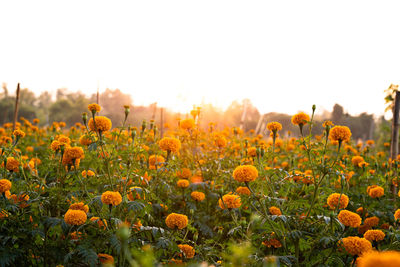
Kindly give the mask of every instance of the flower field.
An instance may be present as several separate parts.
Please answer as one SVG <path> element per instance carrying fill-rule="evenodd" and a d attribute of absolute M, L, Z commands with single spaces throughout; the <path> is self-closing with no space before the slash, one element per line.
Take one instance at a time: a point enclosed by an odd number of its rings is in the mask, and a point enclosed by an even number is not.
<path fill-rule="evenodd" d="M 390 143 L 379 146 L 372 140 L 357 143 L 351 139 L 351 129 L 325 121 L 320 135 L 311 135 L 315 107 L 310 114 L 299 113 L 292 116 L 292 123 L 299 127 L 297 132 L 288 133 L 279 122 L 270 122 L 259 136 L 254 131 L 244 132 L 238 127 L 222 129 L 212 123 L 207 127 L 200 127 L 201 109 L 191 110 L 190 116 L 164 128 L 162 137 L 159 124 L 144 121 L 141 127 L 131 127 L 125 123 L 130 111 L 129 106 L 121 107 L 121 113 L 125 113 L 125 122 L 115 122 L 99 114 L 101 107 L 91 103 L 81 121 L 68 129 L 63 122 L 53 123 L 50 127 L 40 128 L 36 119 L 31 121 L 21 118 L 13 131 L 13 123 L 6 123 L 0 130 L 0 266 L 205 266 L 400 266 L 400 233 L 399 229 L 400 203 L 397 187 L 399 183 L 399 159 L 389 159 Z"/>

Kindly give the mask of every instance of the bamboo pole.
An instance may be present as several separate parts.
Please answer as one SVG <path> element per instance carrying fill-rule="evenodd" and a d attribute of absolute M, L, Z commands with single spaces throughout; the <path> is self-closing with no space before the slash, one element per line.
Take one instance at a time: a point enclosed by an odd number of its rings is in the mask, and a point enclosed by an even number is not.
<path fill-rule="evenodd" d="M 13 131 L 15 130 L 16 126 L 17 119 L 18 113 L 19 104 L 20 90 L 20 83 L 18 83 L 16 93 L 16 98 L 14 114 L 13 123 Z"/>
<path fill-rule="evenodd" d="M 392 112 L 393 112 L 392 126 L 391 141 L 391 152 L 390 150 L 391 159 L 393 160 L 397 159 L 397 157 L 399 150 L 399 121 L 400 101 L 400 92 L 396 91 L 393 108 Z M 396 193 L 396 187 L 391 183 L 390 187 L 393 194 L 395 195 Z"/>

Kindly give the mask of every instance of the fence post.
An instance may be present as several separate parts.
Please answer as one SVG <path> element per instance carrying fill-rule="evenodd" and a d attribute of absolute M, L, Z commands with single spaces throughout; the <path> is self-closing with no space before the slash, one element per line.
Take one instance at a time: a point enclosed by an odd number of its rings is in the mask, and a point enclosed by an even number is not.
<path fill-rule="evenodd" d="M 390 156 L 392 160 L 398 159 L 397 158 L 397 157 L 399 149 L 399 119 L 400 99 L 400 92 L 396 91 L 393 108 L 392 112 L 393 112 L 392 126 L 391 141 L 391 147 Z M 394 196 L 396 193 L 396 187 L 391 183 L 390 187 L 393 194 Z"/>

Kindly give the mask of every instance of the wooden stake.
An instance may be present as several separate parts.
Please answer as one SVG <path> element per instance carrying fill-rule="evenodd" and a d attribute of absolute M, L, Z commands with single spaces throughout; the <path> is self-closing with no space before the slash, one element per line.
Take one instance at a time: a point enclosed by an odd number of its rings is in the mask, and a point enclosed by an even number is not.
<path fill-rule="evenodd" d="M 20 90 L 20 83 L 18 83 L 16 93 L 16 98 L 14 114 L 13 125 L 13 131 L 15 130 L 16 126 L 17 119 L 18 113 L 19 104 Z"/>
<path fill-rule="evenodd" d="M 164 120 L 164 108 L 161 108 L 160 111 L 160 129 L 161 139 L 163 136 Z"/>
<path fill-rule="evenodd" d="M 393 160 L 397 159 L 397 157 L 399 150 L 399 121 L 400 101 L 400 92 L 396 91 L 394 102 L 393 111 L 392 109 L 393 115 L 392 124 L 391 145 L 391 152 L 390 150 L 391 159 Z M 396 187 L 395 187 L 392 182 L 390 186 L 393 194 L 396 194 Z"/>

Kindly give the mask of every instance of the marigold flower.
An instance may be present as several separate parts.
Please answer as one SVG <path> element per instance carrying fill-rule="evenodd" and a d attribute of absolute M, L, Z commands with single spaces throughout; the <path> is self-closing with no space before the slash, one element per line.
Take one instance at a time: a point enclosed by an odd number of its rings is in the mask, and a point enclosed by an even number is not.
<path fill-rule="evenodd" d="M 226 147 L 227 143 L 227 141 L 225 137 L 221 136 L 217 136 L 214 141 L 215 145 L 220 148 L 222 148 Z"/>
<path fill-rule="evenodd" d="M 240 195 L 245 195 L 250 196 L 251 192 L 250 191 L 247 187 L 239 187 L 236 189 L 236 193 L 238 193 Z"/>
<path fill-rule="evenodd" d="M 334 193 L 327 198 L 327 202 L 328 206 L 332 209 L 335 209 L 338 205 L 339 210 L 340 209 L 344 209 L 348 206 L 349 200 L 348 196 L 344 194 Z M 339 203 L 339 199 L 340 199 L 340 203 Z"/>
<path fill-rule="evenodd" d="M 17 137 L 22 138 L 25 136 L 25 132 L 21 131 L 23 130 L 16 129 L 15 131 L 14 129 L 13 135 Z"/>
<path fill-rule="evenodd" d="M 95 122 L 97 131 L 101 132 L 105 132 L 110 130 L 112 126 L 112 123 L 110 119 L 104 116 L 96 116 L 95 118 Z M 96 131 L 95 128 L 94 122 L 92 117 L 89 121 L 88 125 L 90 130 L 92 131 Z"/>
<path fill-rule="evenodd" d="M 184 244 L 180 244 L 179 246 L 178 244 L 179 249 L 182 251 L 186 258 L 193 258 L 195 254 L 195 250 L 192 246 Z"/>
<path fill-rule="evenodd" d="M 339 242 L 339 244 L 345 248 L 346 252 L 352 255 L 360 255 L 368 251 L 372 250 L 372 245 L 367 239 L 354 236 L 349 236 L 351 237 L 342 238 Z"/>
<path fill-rule="evenodd" d="M 187 188 L 189 185 L 189 181 L 185 179 L 180 179 L 179 181 L 178 179 L 177 185 L 178 187 L 183 188 Z"/>
<path fill-rule="evenodd" d="M 346 226 L 353 227 L 355 228 L 361 225 L 361 217 L 356 213 L 346 210 L 341 210 L 339 214 L 338 213 L 338 218 L 341 223 Z"/>
<path fill-rule="evenodd" d="M 188 217 L 185 215 L 175 213 L 171 213 L 166 217 L 165 222 L 168 227 L 172 229 L 178 228 L 180 230 L 186 227 L 188 223 Z"/>
<path fill-rule="evenodd" d="M 81 173 L 83 177 L 85 177 L 89 176 L 90 177 L 95 175 L 95 173 L 91 170 L 87 170 L 89 171 L 83 170 L 85 171 L 81 171 L 83 172 Z"/>
<path fill-rule="evenodd" d="M 155 166 L 157 162 L 157 165 L 163 165 L 163 164 L 165 161 L 164 157 L 157 155 L 151 155 L 149 158 L 149 165 L 151 166 Z"/>
<path fill-rule="evenodd" d="M 101 106 L 95 103 L 90 104 L 88 106 L 88 110 L 92 112 L 93 113 L 100 112 L 101 110 Z"/>
<path fill-rule="evenodd" d="M 271 122 L 266 125 L 268 126 L 266 126 L 269 131 L 274 132 L 280 131 L 282 129 L 282 125 L 278 122 Z"/>
<path fill-rule="evenodd" d="M 122 197 L 119 192 L 107 191 L 102 194 L 101 199 L 102 203 L 109 205 L 117 206 L 118 205 L 122 202 Z"/>
<path fill-rule="evenodd" d="M 82 135 L 79 139 L 79 143 L 84 146 L 87 146 L 91 144 L 92 142 L 91 138 L 88 135 L 84 134 L 86 135 Z"/>
<path fill-rule="evenodd" d="M 261 243 L 265 246 L 270 248 L 271 247 L 278 248 L 282 247 L 282 245 L 280 241 L 275 238 L 271 238 L 273 239 L 265 240 Z"/>
<path fill-rule="evenodd" d="M 57 137 L 57 141 L 61 144 L 59 145 L 70 145 L 71 141 L 70 138 L 64 135 L 60 135 Z"/>
<path fill-rule="evenodd" d="M 269 213 L 272 215 L 278 215 L 278 216 L 282 215 L 282 213 L 280 209 L 277 207 L 273 206 L 269 208 Z"/>
<path fill-rule="evenodd" d="M 383 196 L 384 194 L 384 188 L 380 187 L 382 186 L 373 185 L 372 186 L 368 186 L 367 191 L 368 195 L 373 198 L 378 198 Z"/>
<path fill-rule="evenodd" d="M 378 267 L 382 266 L 389 267 L 396 267 L 400 266 L 400 252 L 396 251 L 383 251 L 381 252 L 377 251 L 371 250 L 363 254 L 357 261 L 357 267 Z"/>
<path fill-rule="evenodd" d="M 247 149 L 247 152 L 248 156 L 252 157 L 256 157 L 257 155 L 257 148 L 255 147 L 251 147 Z"/>
<path fill-rule="evenodd" d="M 383 231 L 379 230 L 369 230 L 364 233 L 364 238 L 370 241 L 382 241 L 385 237 L 385 235 Z"/>
<path fill-rule="evenodd" d="M 51 144 L 50 146 L 51 150 L 55 151 L 56 153 L 59 149 L 60 150 L 62 144 L 58 141 L 56 140 L 54 140 Z"/>
<path fill-rule="evenodd" d="M 88 205 L 86 205 L 82 202 L 78 202 L 80 203 L 75 203 L 70 205 L 69 209 L 74 210 L 81 210 L 85 212 L 86 213 L 90 212 L 89 211 L 89 209 Z"/>
<path fill-rule="evenodd" d="M 235 168 L 233 175 L 234 179 L 238 181 L 239 182 L 250 182 L 255 180 L 258 176 L 258 172 L 256 168 L 254 166 L 250 165 L 243 165 Z"/>
<path fill-rule="evenodd" d="M 292 124 L 297 125 L 301 125 L 301 126 L 310 121 L 310 119 L 309 115 L 303 112 L 301 112 L 299 113 L 294 115 L 291 119 Z"/>
<path fill-rule="evenodd" d="M 375 216 L 367 218 L 364 221 L 364 225 L 367 225 L 369 228 L 377 226 L 379 223 L 379 218 Z"/>
<path fill-rule="evenodd" d="M 107 225 L 107 221 L 104 219 L 100 219 L 100 217 L 91 217 L 90 220 L 92 222 L 97 222 L 99 228 L 106 229 Z"/>
<path fill-rule="evenodd" d="M 350 129 L 346 126 L 336 126 L 332 128 L 329 133 L 329 138 L 334 141 L 338 141 L 340 142 L 345 141 L 349 141 L 352 134 L 351 133 Z"/>
<path fill-rule="evenodd" d="M 110 265 L 114 264 L 114 260 L 113 256 L 109 255 L 110 254 L 105 254 L 99 253 L 98 256 L 99 261 L 103 264 L 112 264 Z"/>
<path fill-rule="evenodd" d="M 12 186 L 12 185 L 11 181 L 10 181 L 6 179 L 1 179 L 0 182 L 0 193 L 5 193 L 5 192 L 10 190 Z"/>
<path fill-rule="evenodd" d="M 134 201 L 136 199 L 141 199 L 141 196 L 139 192 L 142 192 L 143 194 L 143 199 L 144 197 L 144 193 L 142 188 L 140 187 L 139 187 L 133 186 L 135 187 L 130 187 L 129 191 L 130 191 L 127 195 L 127 196 L 130 201 Z"/>
<path fill-rule="evenodd" d="M 13 172 L 19 172 L 19 164 L 18 160 L 17 160 L 13 157 L 9 157 L 7 158 L 6 169 Z"/>
<path fill-rule="evenodd" d="M 85 212 L 81 210 L 74 210 L 70 209 L 65 213 L 64 217 L 64 221 L 68 224 L 73 225 L 81 225 L 85 223 L 87 219 L 87 216 Z"/>
<path fill-rule="evenodd" d="M 191 194 L 191 198 L 196 201 L 199 202 L 203 201 L 205 198 L 205 194 L 202 192 L 197 191 L 193 191 Z"/>
<path fill-rule="evenodd" d="M 397 209 L 395 213 L 394 212 L 394 217 L 396 221 L 400 219 L 400 209 Z"/>
<path fill-rule="evenodd" d="M 322 126 L 323 126 L 323 128 L 331 127 L 335 124 L 331 123 L 333 122 L 328 120 L 326 122 L 325 120 Z"/>
<path fill-rule="evenodd" d="M 364 162 L 364 158 L 360 156 L 353 156 L 351 160 L 353 165 L 356 166 L 360 166 L 358 165 L 362 162 Z"/>
<path fill-rule="evenodd" d="M 192 119 L 183 119 L 185 120 L 181 120 L 179 123 L 180 128 L 184 129 L 185 130 L 189 130 L 193 128 L 194 128 L 195 125 L 195 121 Z"/>
<path fill-rule="evenodd" d="M 189 179 L 191 177 L 192 173 L 190 169 L 186 168 L 182 168 L 181 170 L 176 172 L 177 176 L 180 178 L 185 179 Z"/>
<path fill-rule="evenodd" d="M 164 137 L 159 141 L 159 145 L 161 149 L 165 151 L 174 153 L 178 152 L 181 147 L 181 143 L 179 139 L 170 137 Z"/>
<path fill-rule="evenodd" d="M 226 209 L 239 208 L 241 205 L 241 200 L 240 196 L 232 194 L 227 194 L 220 198 L 219 201 L 219 205 L 221 209 Z"/>
<path fill-rule="evenodd" d="M 84 152 L 82 148 L 77 146 L 75 147 L 67 147 L 64 152 L 64 156 L 72 160 L 73 159 L 80 159 L 84 157 Z"/>

